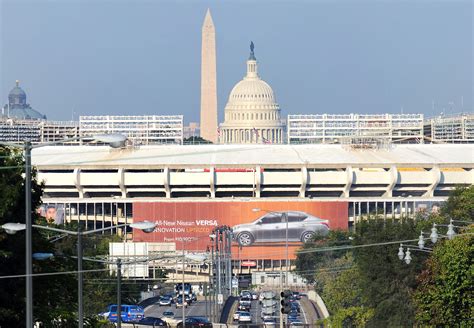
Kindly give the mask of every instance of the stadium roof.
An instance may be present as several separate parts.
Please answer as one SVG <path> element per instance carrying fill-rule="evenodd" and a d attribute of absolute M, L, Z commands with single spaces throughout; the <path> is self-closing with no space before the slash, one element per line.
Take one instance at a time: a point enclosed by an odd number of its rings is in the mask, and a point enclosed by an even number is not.
<path fill-rule="evenodd" d="M 219 167 L 254 167 L 258 165 L 265 167 L 345 167 L 349 165 L 364 167 L 388 167 L 392 165 L 404 167 L 428 167 L 432 166 L 474 168 L 474 146 L 470 144 L 404 144 L 402 145 L 392 145 L 387 149 L 352 149 L 345 145 L 183 145 L 157 145 L 126 149 L 113 149 L 106 146 L 53 146 L 41 147 L 33 150 L 32 163 L 41 169 L 80 168 L 125 168 L 194 167 L 208 167 L 212 165 Z"/>

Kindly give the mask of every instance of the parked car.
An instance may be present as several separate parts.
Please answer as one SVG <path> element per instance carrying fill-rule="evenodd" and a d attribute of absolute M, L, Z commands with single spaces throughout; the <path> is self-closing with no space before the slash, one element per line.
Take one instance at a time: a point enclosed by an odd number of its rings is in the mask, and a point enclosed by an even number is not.
<path fill-rule="evenodd" d="M 251 313 L 249 312 L 241 312 L 239 316 L 239 323 L 244 322 L 252 322 L 252 320 Z"/>
<path fill-rule="evenodd" d="M 183 323 L 182 321 L 178 323 L 176 327 L 178 328 L 212 328 L 212 323 L 207 320 L 206 318 L 202 317 L 187 317 L 185 321 L 184 327 L 183 327 Z"/>
<path fill-rule="evenodd" d="M 160 296 L 159 302 L 159 306 L 171 306 L 173 301 L 171 297 L 167 296 L 162 296 L 161 298 Z"/>
<path fill-rule="evenodd" d="M 148 325 L 158 328 L 163 328 L 168 327 L 168 325 L 165 321 L 160 318 L 154 317 L 146 317 L 137 322 L 139 323 L 137 324 L 144 325 Z"/>
<path fill-rule="evenodd" d="M 121 306 L 121 316 L 122 322 L 137 322 L 141 320 L 144 316 L 144 309 L 137 305 L 126 305 L 126 304 Z M 109 313 L 110 313 L 108 317 L 109 321 L 114 322 L 118 321 L 117 320 L 117 305 L 110 305 L 109 308 Z"/>
<path fill-rule="evenodd" d="M 296 211 L 288 211 L 284 212 L 275 212 L 269 213 L 248 224 L 235 225 L 232 229 L 235 240 L 242 246 L 249 246 L 256 242 L 285 242 L 288 235 L 288 241 L 296 241 L 307 242 L 316 234 L 327 235 L 329 232 L 329 221 L 314 216 L 304 212 Z M 287 223 L 282 213 L 287 213 L 288 222 Z M 286 228 L 288 225 L 288 234 L 286 234 Z"/>

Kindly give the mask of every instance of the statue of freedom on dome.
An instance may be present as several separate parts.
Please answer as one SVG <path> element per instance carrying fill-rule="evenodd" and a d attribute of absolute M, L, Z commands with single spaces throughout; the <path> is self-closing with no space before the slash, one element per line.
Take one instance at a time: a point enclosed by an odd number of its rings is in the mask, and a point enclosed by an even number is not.
<path fill-rule="evenodd" d="M 254 44 L 252 40 L 250 44 L 250 49 L 253 54 L 254 51 Z"/>

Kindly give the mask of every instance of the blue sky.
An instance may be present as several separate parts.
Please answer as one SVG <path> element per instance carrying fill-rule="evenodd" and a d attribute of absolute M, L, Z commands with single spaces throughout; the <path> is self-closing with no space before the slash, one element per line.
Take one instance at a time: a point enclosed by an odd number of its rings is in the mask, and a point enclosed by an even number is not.
<path fill-rule="evenodd" d="M 431 116 L 444 112 L 460 112 L 463 98 L 464 111 L 473 111 L 473 2 L 469 1 L 200 1 L 119 0 L 99 1 L 52 0 L 48 1 L 0 0 L 0 57 L 0 96 L 3 104 L 16 79 L 20 80 L 33 107 L 54 120 L 70 120 L 74 112 L 76 120 L 79 115 L 184 114 L 186 122 L 199 120 L 200 103 L 200 59 L 201 27 L 206 10 L 210 8 L 216 26 L 219 116 L 222 121 L 225 103 L 232 86 L 244 76 L 250 40 L 254 41 L 260 74 L 273 88 L 284 115 L 302 113 L 398 113 L 421 113 Z"/>

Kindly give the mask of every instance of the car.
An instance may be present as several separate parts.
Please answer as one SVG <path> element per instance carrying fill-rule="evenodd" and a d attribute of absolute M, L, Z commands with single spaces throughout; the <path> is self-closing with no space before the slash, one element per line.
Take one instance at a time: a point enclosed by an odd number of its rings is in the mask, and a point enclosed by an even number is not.
<path fill-rule="evenodd" d="M 159 318 L 155 317 L 145 317 L 138 321 L 138 324 L 143 325 L 149 325 L 157 328 L 161 328 L 168 327 L 168 324 L 163 320 Z"/>
<path fill-rule="evenodd" d="M 242 290 L 240 293 L 240 297 L 251 297 L 251 291 L 249 290 Z"/>
<path fill-rule="evenodd" d="M 159 305 L 160 306 L 171 306 L 172 304 L 172 298 L 167 296 L 162 296 L 161 298 L 160 296 L 159 303 L 158 301 Z"/>
<path fill-rule="evenodd" d="M 270 308 L 271 309 L 262 309 L 261 316 L 262 319 L 264 320 L 269 318 L 273 318 L 274 314 L 275 314 L 275 310 Z"/>
<path fill-rule="evenodd" d="M 288 314 L 288 318 L 290 319 L 292 318 L 294 319 L 298 318 L 298 312 L 294 311 L 290 311 Z"/>
<path fill-rule="evenodd" d="M 240 299 L 239 304 L 247 307 L 251 307 L 251 302 L 252 302 L 251 298 L 248 297 L 244 297 Z"/>
<path fill-rule="evenodd" d="M 267 319 L 263 319 L 263 323 L 264 327 L 275 327 L 276 325 L 276 320 L 273 318 L 265 318 Z"/>
<path fill-rule="evenodd" d="M 239 312 L 240 311 L 245 312 L 249 312 L 250 310 L 250 306 L 240 305 L 238 307 Z"/>
<path fill-rule="evenodd" d="M 241 312 L 239 316 L 239 323 L 244 322 L 252 322 L 252 320 L 251 313 L 249 312 Z"/>
<path fill-rule="evenodd" d="M 310 240 L 316 233 L 325 236 L 329 233 L 329 221 L 317 217 L 301 211 L 284 211 L 282 212 L 274 212 L 268 213 L 250 223 L 237 225 L 232 228 L 233 235 L 237 243 L 241 246 L 249 246 L 257 242 L 271 242 L 300 241 L 304 243 Z M 289 222 L 285 220 L 285 212 Z M 286 233 L 286 227 L 288 227 L 288 233 Z"/>
<path fill-rule="evenodd" d="M 176 303 L 175 301 L 176 308 L 181 307 L 183 306 L 183 299 L 181 295 L 176 298 Z M 188 302 L 187 304 L 186 299 L 185 297 L 184 305 L 186 307 L 188 306 Z"/>
<path fill-rule="evenodd" d="M 213 327 L 211 322 L 205 318 L 203 317 L 187 317 L 185 321 L 184 327 L 183 326 L 183 321 L 179 322 L 176 326 L 178 328 L 212 328 Z"/>
<path fill-rule="evenodd" d="M 193 301 L 192 295 L 190 294 L 185 294 L 185 298 L 184 298 L 186 303 L 188 304 L 186 305 L 191 305 L 191 304 Z"/>
<path fill-rule="evenodd" d="M 300 307 L 298 303 L 291 303 L 291 311 L 297 311 L 295 312 L 300 313 L 301 311 Z"/>
<path fill-rule="evenodd" d="M 293 292 L 293 296 L 296 300 L 300 300 L 302 296 L 300 293 L 300 292 L 293 291 L 295 292 Z"/>
<path fill-rule="evenodd" d="M 197 297 L 195 293 L 192 293 L 191 296 L 191 300 L 192 302 L 196 302 L 197 301 Z"/>
<path fill-rule="evenodd" d="M 302 327 L 306 325 L 303 322 L 299 321 L 294 321 L 292 322 L 291 322 L 289 327 L 291 328 L 292 327 Z"/>
<path fill-rule="evenodd" d="M 270 299 L 266 299 L 262 301 L 262 306 L 263 308 L 276 307 L 278 303 L 277 302 L 276 300 Z"/>
<path fill-rule="evenodd" d="M 121 305 L 121 316 L 122 322 L 136 322 L 140 321 L 144 316 L 144 309 L 137 305 L 131 305 L 123 304 L 125 305 Z M 117 322 L 118 315 L 117 310 L 117 305 L 114 304 L 109 306 L 109 313 L 108 320 L 111 322 Z"/>
<path fill-rule="evenodd" d="M 164 311 L 163 313 L 163 317 L 169 318 L 173 318 L 174 316 L 174 312 L 170 311 Z"/>
<path fill-rule="evenodd" d="M 265 291 L 261 293 L 260 292 L 259 300 L 261 301 L 266 300 L 270 300 L 275 298 L 276 296 L 276 294 L 272 291 Z"/>
<path fill-rule="evenodd" d="M 246 311 L 236 311 L 233 315 L 233 320 L 235 321 L 239 320 L 240 314 L 240 313 L 244 312 L 248 312 Z"/>

